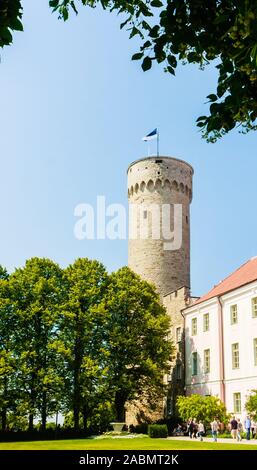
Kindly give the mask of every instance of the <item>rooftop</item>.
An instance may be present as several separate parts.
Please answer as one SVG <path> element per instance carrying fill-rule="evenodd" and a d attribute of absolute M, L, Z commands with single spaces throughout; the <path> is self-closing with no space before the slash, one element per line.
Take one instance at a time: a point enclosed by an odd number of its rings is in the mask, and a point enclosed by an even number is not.
<path fill-rule="evenodd" d="M 199 298 L 193 305 L 199 304 L 205 301 L 215 297 L 223 295 L 240 287 L 250 283 L 257 280 L 257 256 L 252 258 L 242 265 L 235 271 L 215 286 L 206 294 Z"/>

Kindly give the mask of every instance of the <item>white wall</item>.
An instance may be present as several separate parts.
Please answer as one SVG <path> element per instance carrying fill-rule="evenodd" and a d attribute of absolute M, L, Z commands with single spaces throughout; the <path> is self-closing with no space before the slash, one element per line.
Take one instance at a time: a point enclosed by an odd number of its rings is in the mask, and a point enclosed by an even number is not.
<path fill-rule="evenodd" d="M 241 414 L 237 415 L 243 419 L 247 413 L 244 408 L 246 399 L 252 389 L 257 389 L 257 367 L 254 363 L 254 354 L 253 341 L 257 336 L 257 318 L 252 318 L 252 308 L 251 299 L 257 295 L 257 281 L 248 285 L 235 290 L 221 297 L 223 308 L 224 362 L 225 382 L 225 398 L 227 410 L 232 413 L 234 412 L 234 393 L 241 392 Z M 185 320 L 186 362 L 186 392 L 189 396 L 192 393 L 208 394 L 220 396 L 220 372 L 218 310 L 218 300 L 215 298 L 201 304 L 190 307 L 184 311 Z M 239 343 L 239 369 L 232 369 L 232 343 Z M 210 349 L 210 373 L 206 376 L 203 371 L 203 358 L 205 349 Z M 198 354 L 198 364 L 199 370 L 197 376 L 192 376 L 192 354 L 195 350 Z M 230 306 L 237 303 L 238 317 L 238 323 L 231 326 Z M 210 328 L 209 332 L 203 332 L 203 313 L 209 313 L 210 319 Z M 197 316 L 197 324 L 198 328 L 196 337 L 191 335 L 191 319 Z"/>
<path fill-rule="evenodd" d="M 223 305 L 224 344 L 225 372 L 226 394 L 226 403 L 228 411 L 234 412 L 233 393 L 240 392 L 242 401 L 242 415 L 245 415 L 244 405 L 247 397 L 252 389 L 257 388 L 257 367 L 254 363 L 254 354 L 253 341 L 257 336 L 257 318 L 252 318 L 252 298 L 257 296 L 257 282 L 236 290 L 232 293 L 227 294 L 222 298 Z M 232 343 L 239 343 L 239 369 L 232 369 Z M 237 303 L 238 319 L 238 323 L 231 326 L 230 313 L 230 306 Z"/>
<path fill-rule="evenodd" d="M 218 355 L 219 351 L 218 346 L 218 337 L 217 333 L 218 329 L 217 300 L 215 299 L 210 301 L 188 309 L 185 318 L 186 359 L 186 386 L 188 394 L 193 393 L 211 394 L 215 395 L 219 393 L 219 364 Z M 203 368 L 204 362 L 204 350 L 210 349 L 210 374 L 205 374 Z M 192 376 L 192 353 L 197 351 L 198 363 L 198 373 L 196 376 Z M 205 313 L 209 313 L 209 331 L 203 332 L 203 316 Z M 197 335 L 193 336 L 191 334 L 191 320 L 196 317 L 197 319 Z"/>

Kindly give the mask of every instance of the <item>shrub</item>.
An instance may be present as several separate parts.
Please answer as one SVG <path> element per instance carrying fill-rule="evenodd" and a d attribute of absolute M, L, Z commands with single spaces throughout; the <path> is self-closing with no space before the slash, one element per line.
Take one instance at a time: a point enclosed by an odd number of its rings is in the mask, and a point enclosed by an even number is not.
<path fill-rule="evenodd" d="M 168 429 L 166 424 L 159 425 L 155 424 L 148 426 L 148 433 L 150 438 L 167 438 L 168 434 Z"/>
<path fill-rule="evenodd" d="M 130 432 L 132 432 L 138 434 L 147 434 L 148 432 L 148 424 L 146 423 L 141 423 L 134 426 L 130 426 Z"/>

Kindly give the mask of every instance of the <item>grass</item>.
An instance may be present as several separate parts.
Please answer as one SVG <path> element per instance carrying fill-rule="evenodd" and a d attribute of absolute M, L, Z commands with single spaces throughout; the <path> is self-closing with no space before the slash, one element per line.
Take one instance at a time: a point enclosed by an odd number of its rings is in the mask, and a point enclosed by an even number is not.
<path fill-rule="evenodd" d="M 0 443 L 0 450 L 83 450 L 151 450 L 232 450 L 257 450 L 257 445 L 226 444 L 220 443 L 193 441 L 195 442 L 184 441 L 177 439 L 152 439 L 148 437 L 130 439 L 126 438 L 84 439 L 65 440 L 45 441 L 15 442 Z"/>

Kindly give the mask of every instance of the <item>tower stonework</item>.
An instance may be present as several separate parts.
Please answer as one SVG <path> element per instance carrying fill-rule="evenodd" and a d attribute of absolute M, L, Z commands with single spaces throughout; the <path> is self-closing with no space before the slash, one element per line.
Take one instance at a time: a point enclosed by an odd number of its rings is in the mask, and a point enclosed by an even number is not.
<path fill-rule="evenodd" d="M 128 263 L 130 268 L 144 279 L 155 285 L 158 291 L 162 297 L 183 287 L 190 288 L 190 203 L 192 199 L 192 184 L 193 168 L 187 163 L 175 157 L 147 157 L 133 162 L 128 169 L 128 192 L 129 204 L 143 209 L 140 214 L 138 210 L 130 210 L 130 221 L 129 256 Z M 172 232 L 176 223 L 175 205 L 182 210 L 180 218 L 181 234 L 181 245 L 174 249 L 164 249 L 167 238 L 163 231 L 165 213 L 161 212 L 163 206 L 170 207 L 170 227 Z M 160 207 L 160 237 L 140 237 L 140 231 L 144 223 L 152 227 L 153 213 L 156 207 Z"/>

